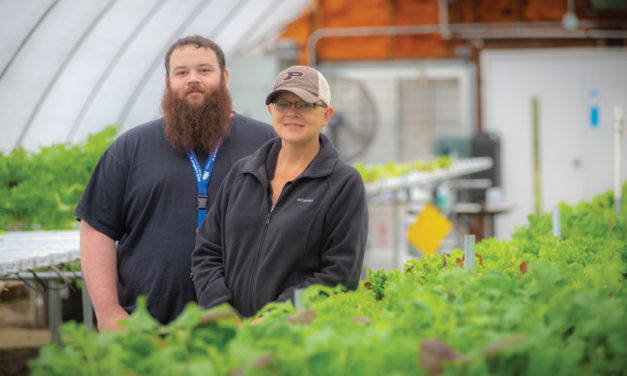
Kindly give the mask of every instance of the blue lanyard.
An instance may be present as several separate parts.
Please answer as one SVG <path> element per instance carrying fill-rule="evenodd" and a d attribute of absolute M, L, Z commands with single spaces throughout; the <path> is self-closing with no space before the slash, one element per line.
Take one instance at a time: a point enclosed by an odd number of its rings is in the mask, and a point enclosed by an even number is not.
<path fill-rule="evenodd" d="M 201 171 L 199 159 L 193 150 L 186 149 L 186 152 L 192 166 L 196 179 L 198 189 L 197 204 L 197 225 L 199 228 L 206 216 L 208 208 L 207 201 L 207 194 L 208 186 L 212 172 L 222 141 L 220 141 L 214 151 L 210 153 L 205 164 L 205 168 Z"/>

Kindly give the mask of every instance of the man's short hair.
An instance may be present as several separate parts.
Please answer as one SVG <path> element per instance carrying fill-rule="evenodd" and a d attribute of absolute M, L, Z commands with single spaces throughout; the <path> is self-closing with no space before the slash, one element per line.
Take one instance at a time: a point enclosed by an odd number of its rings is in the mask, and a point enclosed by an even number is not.
<path fill-rule="evenodd" d="M 190 36 L 179 39 L 173 44 L 169 48 L 165 56 L 165 61 L 166 75 L 169 75 L 169 60 L 173 51 L 177 48 L 183 47 L 189 45 L 193 45 L 199 48 L 208 48 L 214 51 L 220 66 L 221 73 L 224 73 L 226 63 L 224 54 L 222 50 L 216 43 L 209 39 L 198 35 L 193 35 L 195 36 Z"/>

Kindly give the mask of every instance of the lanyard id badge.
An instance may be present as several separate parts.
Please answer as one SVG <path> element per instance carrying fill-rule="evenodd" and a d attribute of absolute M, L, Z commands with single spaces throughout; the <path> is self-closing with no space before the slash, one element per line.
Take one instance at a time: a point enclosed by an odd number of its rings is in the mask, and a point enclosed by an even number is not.
<path fill-rule="evenodd" d="M 193 150 L 186 149 L 186 153 L 194 171 L 198 189 L 197 204 L 197 229 L 201 225 L 207 213 L 208 207 L 207 191 L 212 172 L 222 141 L 220 141 L 213 152 L 208 155 L 204 169 L 201 169 L 199 160 L 196 154 Z"/>

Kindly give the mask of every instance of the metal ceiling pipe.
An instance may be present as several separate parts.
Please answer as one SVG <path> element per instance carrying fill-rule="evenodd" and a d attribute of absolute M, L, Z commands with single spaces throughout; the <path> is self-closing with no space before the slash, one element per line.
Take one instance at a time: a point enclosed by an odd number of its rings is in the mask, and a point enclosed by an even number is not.
<path fill-rule="evenodd" d="M 438 0 L 438 11 L 440 30 L 441 37 L 445 40 L 449 40 L 451 38 L 451 34 L 449 29 L 448 14 L 448 7 L 447 0 Z"/>
<path fill-rule="evenodd" d="M 485 24 L 450 24 L 446 27 L 453 37 L 459 39 L 487 39 L 544 38 L 597 39 L 607 38 L 614 39 L 627 39 L 627 30 L 593 29 L 564 30 L 561 22 L 529 22 L 527 23 L 500 23 L 489 26 Z M 320 28 L 311 33 L 307 41 L 306 49 L 308 65 L 316 65 L 316 52 L 315 48 L 318 41 L 324 38 L 337 37 L 415 35 L 421 35 L 442 33 L 443 27 L 439 24 L 431 24 L 427 25 L 413 25 L 391 26 L 334 28 Z M 587 25 L 592 26 L 598 24 L 594 22 L 580 22 L 581 26 Z"/>
<path fill-rule="evenodd" d="M 571 31 L 558 28 L 546 28 L 542 29 L 536 28 L 519 29 L 497 28 L 488 28 L 486 29 L 465 29 L 459 30 L 459 39 L 492 39 L 535 38 L 541 38 L 545 39 L 550 38 L 585 39 L 589 38 L 596 39 L 602 39 L 606 38 L 615 39 L 627 39 L 627 30 L 606 30 L 584 29 L 575 30 Z M 456 28 L 452 28 L 452 32 L 456 33 Z"/>

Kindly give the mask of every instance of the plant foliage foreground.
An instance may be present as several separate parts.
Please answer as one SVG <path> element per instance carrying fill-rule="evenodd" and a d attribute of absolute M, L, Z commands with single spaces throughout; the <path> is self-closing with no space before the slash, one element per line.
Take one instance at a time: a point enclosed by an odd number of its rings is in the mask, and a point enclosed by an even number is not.
<path fill-rule="evenodd" d="M 621 219 L 615 216 L 612 192 L 575 206 L 561 205 L 562 236 L 559 240 L 551 234 L 550 213 L 529 217 L 529 225 L 517 229 L 511 241 L 485 240 L 476 245 L 475 276 L 464 269 L 463 251 L 456 249 L 451 254 L 429 256 L 407 262 L 403 269 L 389 272 L 368 270 L 367 277 L 355 291 L 343 292 L 341 288 L 311 286 L 304 293 L 298 310 L 289 302 L 268 304 L 255 318 L 242 319 L 226 305 L 207 311 L 191 303 L 177 320 L 162 327 L 146 312 L 144 300 L 140 298 L 137 311 L 124 323 L 126 332 L 87 333 L 83 324 L 67 323 L 62 327 L 65 346 L 51 344 L 41 349 L 40 357 L 30 362 L 33 375 L 492 375 L 624 375 L 627 369 L 627 216 L 624 209 Z"/>
<path fill-rule="evenodd" d="M 76 205 L 81 196 L 89 178 L 101 155 L 114 140 L 117 134 L 116 126 L 109 126 L 100 132 L 89 136 L 84 143 L 76 144 L 66 143 L 43 147 L 37 152 L 29 152 L 22 148 L 17 148 L 7 155 L 0 154 L 0 231 L 9 230 L 26 230 L 41 229 L 48 230 L 71 229 L 76 227 L 76 220 L 73 214 Z"/>

